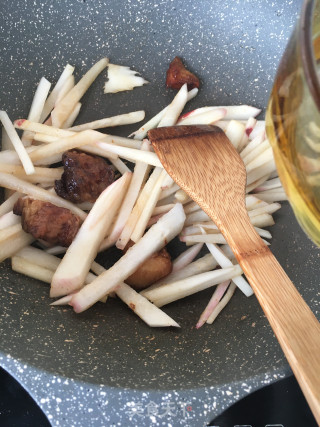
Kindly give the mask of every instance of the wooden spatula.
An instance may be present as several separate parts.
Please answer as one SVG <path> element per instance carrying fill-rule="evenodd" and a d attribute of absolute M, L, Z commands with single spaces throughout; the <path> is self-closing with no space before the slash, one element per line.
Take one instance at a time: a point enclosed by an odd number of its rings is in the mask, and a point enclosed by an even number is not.
<path fill-rule="evenodd" d="M 245 205 L 246 170 L 243 163 L 236 150 L 220 128 L 213 126 L 189 126 L 163 127 L 149 131 L 148 136 L 161 162 L 171 177 L 209 215 L 219 228 L 233 251 L 256 295 L 285 354 L 290 365 L 319 424 L 320 424 L 320 324 L 300 295 L 269 249 L 263 242 L 251 224 Z"/>

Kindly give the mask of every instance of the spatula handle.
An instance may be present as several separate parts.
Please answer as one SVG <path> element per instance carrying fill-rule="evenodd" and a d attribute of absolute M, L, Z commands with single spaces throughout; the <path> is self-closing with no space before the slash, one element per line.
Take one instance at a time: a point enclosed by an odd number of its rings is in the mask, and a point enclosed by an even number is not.
<path fill-rule="evenodd" d="M 257 297 L 265 313 L 295 375 L 315 417 L 320 426 L 320 324 L 291 281 L 269 249 L 257 234 L 251 224 L 246 224 L 247 237 L 241 233 L 241 240 L 237 241 L 237 234 L 233 229 L 229 234 L 228 230 L 224 233 Z"/>

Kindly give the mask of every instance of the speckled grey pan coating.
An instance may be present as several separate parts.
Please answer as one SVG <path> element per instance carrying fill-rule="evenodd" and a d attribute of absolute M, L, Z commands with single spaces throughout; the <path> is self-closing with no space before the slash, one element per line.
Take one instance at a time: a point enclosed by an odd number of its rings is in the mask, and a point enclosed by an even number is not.
<path fill-rule="evenodd" d="M 238 293 L 213 326 L 205 326 L 197 331 L 194 326 L 210 295 L 208 291 L 168 306 L 165 311 L 181 324 L 181 330 L 148 328 L 119 301 L 110 300 L 106 305 L 100 304 L 79 316 L 70 309 L 49 307 L 48 286 L 10 271 L 9 262 L 0 266 L 1 283 L 0 298 L 0 363 L 22 383 L 44 410 L 53 425 L 177 425 L 199 426 L 207 422 L 238 398 L 267 383 L 288 374 L 289 368 L 268 324 L 254 297 L 248 299 Z M 128 65 L 142 74 L 151 84 L 128 92 L 104 96 L 102 89 L 106 74 L 99 77 L 85 97 L 79 123 L 114 114 L 145 108 L 148 119 L 171 101 L 174 92 L 165 89 L 165 70 L 175 54 L 181 56 L 189 67 L 201 78 L 202 86 L 199 95 L 188 108 L 206 105 L 222 105 L 246 103 L 265 108 L 277 65 L 298 13 L 302 1 L 179 1 L 67 1 L 55 2 L 36 0 L 32 2 L 18 1 L 2 1 L 0 19 L 0 79 L 1 83 L 0 108 L 7 110 L 12 119 L 26 116 L 36 84 L 43 75 L 54 83 L 67 62 L 76 66 L 76 76 L 80 75 L 102 56 L 109 56 L 112 62 Z M 277 223 L 272 229 L 273 238 L 272 249 L 314 312 L 319 316 L 319 250 L 313 246 L 299 229 L 288 205 L 275 215 Z M 115 250 L 101 258 L 108 266 L 118 255 Z M 125 136 L 138 126 L 133 125 L 117 131 Z M 158 413 L 150 413 L 151 401 L 157 405 Z M 192 406 L 184 415 L 181 402 Z M 173 408 L 167 414 L 165 408 L 169 402 Z M 173 255 L 178 249 L 176 245 L 170 245 Z M 133 415 L 138 408 L 143 413 Z"/>

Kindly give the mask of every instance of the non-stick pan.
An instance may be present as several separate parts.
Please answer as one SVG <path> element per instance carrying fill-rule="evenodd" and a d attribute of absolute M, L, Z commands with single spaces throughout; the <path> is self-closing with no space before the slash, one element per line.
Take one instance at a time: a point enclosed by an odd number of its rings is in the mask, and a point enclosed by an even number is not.
<path fill-rule="evenodd" d="M 169 305 L 164 310 L 181 324 L 181 329 L 150 329 L 117 299 L 95 306 L 79 316 L 69 308 L 51 308 L 47 285 L 12 272 L 8 261 L 0 264 L 0 363 L 22 383 L 42 408 L 53 425 L 97 426 L 122 425 L 203 425 L 236 400 L 253 390 L 288 374 L 289 367 L 255 297 L 247 298 L 239 292 L 213 325 L 206 325 L 196 331 L 195 324 L 210 296 L 210 290 Z M 150 83 L 133 91 L 107 95 L 103 94 L 103 84 L 107 77 L 105 72 L 98 78 L 85 96 L 78 123 L 144 108 L 148 120 L 171 101 L 174 92 L 165 88 L 165 71 L 176 54 L 201 78 L 201 91 L 187 108 L 210 105 L 250 104 L 265 109 L 277 66 L 300 9 L 301 1 L 264 0 L 250 1 L 169 0 L 67 1 L 36 0 L 32 2 L 2 0 L 1 6 L 0 108 L 6 110 L 12 119 L 26 116 L 38 81 L 43 75 L 54 83 L 67 62 L 75 65 L 78 77 L 101 57 L 108 56 L 113 63 L 127 65 L 141 73 Z M 275 214 L 276 225 L 272 227 L 272 250 L 314 312 L 318 315 L 320 253 L 299 228 L 288 203 L 284 202 L 281 210 Z M 115 249 L 99 258 L 107 267 L 120 255 Z M 124 137 L 137 128 L 137 124 L 113 130 Z M 173 242 L 169 248 L 173 257 L 181 249 Z"/>

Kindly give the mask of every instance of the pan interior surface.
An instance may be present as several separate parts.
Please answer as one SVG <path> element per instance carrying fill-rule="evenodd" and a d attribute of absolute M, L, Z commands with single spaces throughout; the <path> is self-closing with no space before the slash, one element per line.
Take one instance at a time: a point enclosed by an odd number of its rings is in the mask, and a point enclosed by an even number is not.
<path fill-rule="evenodd" d="M 57 4 L 55 8 L 48 2 L 37 0 L 31 4 L 16 0 L 14 9 L 7 3 L 0 18 L 4 50 L 0 60 L 1 108 L 7 111 L 11 119 L 27 116 L 35 87 L 42 75 L 55 82 L 67 62 L 76 66 L 76 77 L 81 76 L 91 65 L 103 56 L 109 56 L 110 62 L 130 66 L 151 83 L 132 91 L 105 95 L 102 88 L 107 76 L 104 72 L 93 85 L 83 99 L 83 106 L 77 124 L 130 111 L 145 109 L 147 121 L 172 101 L 174 92 L 165 88 L 165 74 L 169 63 L 176 55 L 182 57 L 190 70 L 197 74 L 202 83 L 199 95 L 188 105 L 187 110 L 208 105 L 250 104 L 264 109 L 277 65 L 301 5 L 289 1 L 232 3 L 203 1 L 173 1 L 155 5 L 144 0 L 135 3 L 122 0 L 115 2 L 70 1 Z M 48 286 L 13 272 L 8 261 L 0 264 L 1 289 L 0 294 L 0 352 L 55 375 L 60 375 L 90 383 L 122 388 L 167 390 L 206 387 L 246 380 L 265 373 L 281 372 L 287 369 L 287 363 L 255 298 L 247 298 L 238 291 L 234 298 L 213 325 L 205 325 L 197 331 L 194 326 L 213 292 L 209 290 L 167 306 L 163 309 L 181 325 L 181 329 L 151 329 L 118 300 L 109 299 L 106 304 L 98 304 L 79 316 L 69 308 L 50 307 Z M 270 230 L 273 236 L 271 249 L 314 311 L 319 303 L 318 274 L 320 263 L 319 250 L 315 248 L 299 228 L 287 203 L 275 216 L 276 225 Z M 100 256 L 100 261 L 107 267 L 119 257 L 119 252 L 113 249 Z M 124 136 L 139 128 L 139 124 L 109 131 Z M 182 247 L 174 241 L 168 247 L 173 257 L 178 254 Z"/>

